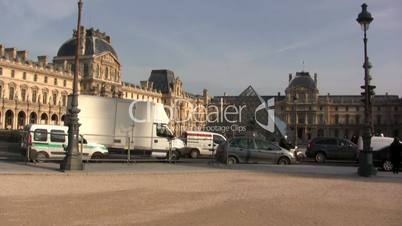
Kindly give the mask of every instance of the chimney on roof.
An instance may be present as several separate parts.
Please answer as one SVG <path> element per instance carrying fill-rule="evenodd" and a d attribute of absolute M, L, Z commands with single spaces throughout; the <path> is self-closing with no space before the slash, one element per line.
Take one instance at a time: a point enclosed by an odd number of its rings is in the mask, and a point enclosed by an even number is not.
<path fill-rule="evenodd" d="M 0 45 L 0 57 L 3 57 L 4 55 L 4 47 L 1 43 Z"/>
<path fill-rule="evenodd" d="M 14 48 L 5 48 L 5 57 L 9 59 L 15 59 L 16 55 L 16 49 Z"/>
<path fill-rule="evenodd" d="M 292 79 L 292 73 L 289 73 L 289 84 Z"/>
<path fill-rule="evenodd" d="M 318 80 L 316 79 L 318 79 L 317 74 L 318 73 L 314 73 L 314 82 L 317 88 L 317 84 Z"/>
<path fill-rule="evenodd" d="M 27 60 L 28 56 L 28 52 L 25 50 L 20 50 L 22 51 L 17 51 L 17 54 L 16 52 L 17 58 L 20 60 L 18 61 L 25 62 Z"/>
<path fill-rule="evenodd" d="M 44 66 L 46 66 L 48 62 L 47 56 L 45 54 L 44 56 L 40 56 L 36 57 L 38 58 L 38 61 L 39 65 Z"/>

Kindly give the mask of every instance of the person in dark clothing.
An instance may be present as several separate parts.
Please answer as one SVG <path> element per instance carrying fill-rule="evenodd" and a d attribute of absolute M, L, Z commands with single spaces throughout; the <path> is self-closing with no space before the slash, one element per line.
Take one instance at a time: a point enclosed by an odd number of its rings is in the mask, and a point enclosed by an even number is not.
<path fill-rule="evenodd" d="M 394 174 L 398 174 L 399 172 L 399 170 L 401 158 L 402 145 L 399 140 L 399 139 L 395 137 L 393 142 L 390 147 L 391 160 L 393 167 L 393 172 Z"/>
<path fill-rule="evenodd" d="M 351 142 L 355 143 L 353 144 L 358 144 L 358 137 L 355 135 L 353 135 L 351 139 Z"/>

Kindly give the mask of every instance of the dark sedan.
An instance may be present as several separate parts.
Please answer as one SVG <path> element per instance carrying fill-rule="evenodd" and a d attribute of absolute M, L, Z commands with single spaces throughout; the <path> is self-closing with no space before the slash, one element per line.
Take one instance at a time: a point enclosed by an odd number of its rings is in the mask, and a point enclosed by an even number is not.
<path fill-rule="evenodd" d="M 222 162 L 230 164 L 243 163 L 249 163 L 270 162 L 280 164 L 290 164 L 295 162 L 295 158 L 293 153 L 272 143 L 259 138 L 251 137 L 235 137 L 220 145 L 217 150 L 217 159 Z"/>

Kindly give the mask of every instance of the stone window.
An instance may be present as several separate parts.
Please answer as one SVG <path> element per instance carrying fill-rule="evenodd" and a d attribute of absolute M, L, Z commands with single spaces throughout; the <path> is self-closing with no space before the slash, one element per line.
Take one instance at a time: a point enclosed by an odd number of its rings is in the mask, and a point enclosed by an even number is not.
<path fill-rule="evenodd" d="M 105 72 L 105 79 L 108 80 L 109 74 L 109 69 L 110 68 L 106 67 Z"/>
<path fill-rule="evenodd" d="M 3 69 L 4 68 L 0 67 L 0 75 L 3 75 Z"/>
<path fill-rule="evenodd" d="M 53 100 L 53 105 L 57 105 L 57 94 L 55 93 L 53 93 L 53 98 L 52 96 Z"/>
<path fill-rule="evenodd" d="M 339 116 L 337 113 L 335 116 L 335 124 L 339 124 Z"/>
<path fill-rule="evenodd" d="M 21 99 L 22 101 L 26 101 L 26 90 L 27 89 L 23 88 L 21 90 Z"/>
<path fill-rule="evenodd" d="M 32 92 L 32 102 L 35 103 L 36 103 L 37 97 L 37 92 L 38 91 L 34 90 Z"/>
<path fill-rule="evenodd" d="M 67 81 L 65 80 L 63 80 L 63 86 L 66 87 L 67 83 Z"/>
<path fill-rule="evenodd" d="M 67 100 L 67 96 L 66 95 L 62 95 L 62 106 L 66 106 Z"/>
<path fill-rule="evenodd" d="M 11 70 L 11 77 L 14 78 L 15 76 L 15 70 Z"/>
<path fill-rule="evenodd" d="M 360 124 L 360 115 L 356 115 L 355 122 L 356 124 Z"/>
<path fill-rule="evenodd" d="M 381 115 L 377 115 L 377 124 L 380 125 L 381 125 L 382 121 L 382 119 Z"/>
<path fill-rule="evenodd" d="M 26 80 L 26 72 L 23 72 L 23 80 Z"/>
<path fill-rule="evenodd" d="M 9 87 L 9 100 L 14 100 L 15 91 L 14 87 Z"/>
<path fill-rule="evenodd" d="M 34 81 L 36 82 L 38 78 L 37 74 L 34 74 Z"/>
<path fill-rule="evenodd" d="M 48 83 L 48 77 L 46 75 L 44 78 L 44 83 Z"/>
<path fill-rule="evenodd" d="M 55 78 L 54 81 L 54 85 L 57 86 L 58 84 L 57 78 Z"/>
<path fill-rule="evenodd" d="M 84 77 L 89 77 L 89 66 L 86 62 L 84 65 Z"/>
<path fill-rule="evenodd" d="M 43 104 L 47 104 L 47 94 L 48 96 L 47 92 L 43 92 L 43 98 L 42 102 Z"/>

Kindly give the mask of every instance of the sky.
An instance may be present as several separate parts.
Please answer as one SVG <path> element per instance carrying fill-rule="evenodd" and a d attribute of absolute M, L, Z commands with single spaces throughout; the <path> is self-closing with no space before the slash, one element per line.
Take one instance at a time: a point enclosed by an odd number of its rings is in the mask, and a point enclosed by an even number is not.
<path fill-rule="evenodd" d="M 363 60 L 363 34 L 356 19 L 363 2 L 354 0 L 183 0 L 84 0 L 82 24 L 88 28 L 94 27 L 109 34 L 122 66 L 123 80 L 138 84 L 142 80 L 147 80 L 152 69 L 171 69 L 183 81 L 184 87 L 187 91 L 200 94 L 204 88 L 208 89 L 210 95 L 237 95 L 249 85 L 253 86 L 260 95 L 276 95 L 278 91 L 283 94 L 288 83 L 288 74 L 304 70 L 318 75 L 318 87 L 321 95 L 332 94 L 360 95 L 364 74 L 362 66 Z M 51 58 L 56 55 L 59 47 L 68 39 L 72 37 L 72 30 L 76 27 L 77 15 L 77 0 L 0 0 L 0 42 L 7 47 L 29 50 L 31 60 L 40 55 L 47 55 Z M 373 67 L 371 71 L 377 94 L 393 94 L 402 96 L 402 27 L 400 23 L 402 19 L 402 0 L 367 0 L 368 8 L 374 18 L 368 33 L 368 53 Z"/>

